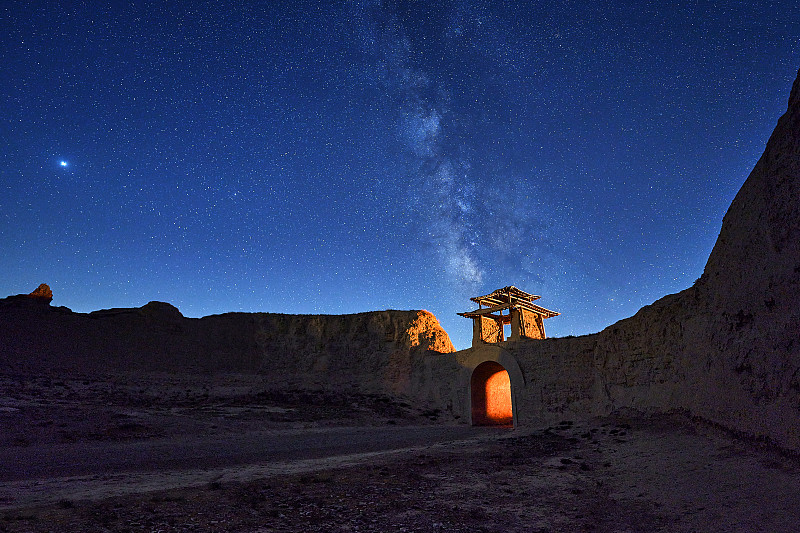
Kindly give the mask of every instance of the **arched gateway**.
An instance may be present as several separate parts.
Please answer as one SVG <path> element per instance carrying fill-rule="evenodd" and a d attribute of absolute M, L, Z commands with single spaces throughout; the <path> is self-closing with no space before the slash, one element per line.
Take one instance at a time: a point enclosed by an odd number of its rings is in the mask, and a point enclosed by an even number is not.
<path fill-rule="evenodd" d="M 518 409 L 515 400 L 526 388 L 525 380 L 518 363 L 512 354 L 496 345 L 484 344 L 483 346 L 456 352 L 461 369 L 458 380 L 459 399 L 456 403 L 465 421 L 469 421 L 474 425 L 501 425 L 516 426 L 518 422 Z"/>
<path fill-rule="evenodd" d="M 471 408 L 473 425 L 488 425 L 513 426 L 513 413 L 510 376 L 502 365 L 494 361 L 485 361 L 476 367 L 472 373 L 471 382 Z"/>
<path fill-rule="evenodd" d="M 560 314 L 534 304 L 540 297 L 523 291 L 513 286 L 507 286 L 484 296 L 470 299 L 479 305 L 477 310 L 457 314 L 473 320 L 473 342 L 471 348 L 456 352 L 456 358 L 462 369 L 459 375 L 459 383 L 456 401 L 458 412 L 475 425 L 517 425 L 520 417 L 515 399 L 525 398 L 526 381 L 518 362 L 512 354 L 511 348 L 524 339 L 546 339 L 543 320 Z M 510 325 L 511 336 L 506 340 L 504 327 Z"/>

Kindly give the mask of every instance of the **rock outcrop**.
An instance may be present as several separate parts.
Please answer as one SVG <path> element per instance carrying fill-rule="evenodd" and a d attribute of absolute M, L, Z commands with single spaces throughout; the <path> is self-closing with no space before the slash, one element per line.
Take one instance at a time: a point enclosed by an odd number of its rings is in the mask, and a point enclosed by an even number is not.
<path fill-rule="evenodd" d="M 39 300 L 44 301 L 48 304 L 52 301 L 53 295 L 52 291 L 47 284 L 40 284 L 37 288 L 28 295 L 30 298 L 34 298 Z"/>
<path fill-rule="evenodd" d="M 53 296 L 51 289 L 47 284 L 40 284 L 35 290 L 27 294 L 20 294 L 9 296 L 4 300 L 10 303 L 17 302 L 25 302 L 29 303 L 33 302 L 37 305 L 49 306 L 52 300 Z"/>

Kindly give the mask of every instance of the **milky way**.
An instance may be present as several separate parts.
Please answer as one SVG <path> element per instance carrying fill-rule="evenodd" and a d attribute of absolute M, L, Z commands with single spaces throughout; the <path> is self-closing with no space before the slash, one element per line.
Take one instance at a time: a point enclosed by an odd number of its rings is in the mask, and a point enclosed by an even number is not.
<path fill-rule="evenodd" d="M 500 24 L 487 18 L 485 9 L 454 10 L 449 17 L 422 9 L 417 15 L 442 20 L 435 39 L 426 34 L 416 40 L 411 37 L 393 7 L 378 2 L 358 5 L 358 20 L 363 26 L 365 50 L 375 63 L 379 83 L 385 87 L 396 113 L 398 140 L 407 150 L 407 206 L 410 216 L 419 221 L 417 231 L 435 255 L 451 286 L 460 297 L 481 290 L 484 280 L 500 283 L 509 278 L 521 285 L 540 280 L 551 266 L 543 259 L 549 239 L 543 220 L 552 217 L 558 206 L 544 204 L 531 197 L 541 193 L 535 183 L 536 176 L 514 174 L 486 157 L 500 158 L 491 146 L 477 147 L 469 134 L 489 121 L 493 128 L 504 128 L 502 117 L 511 114 L 506 101 L 482 99 L 474 102 L 455 102 L 455 96 L 463 87 L 448 74 L 448 68 L 427 67 L 415 58 L 430 52 L 424 49 L 431 44 L 441 56 L 456 65 L 466 32 L 478 32 L 478 38 L 470 44 L 484 61 L 480 69 L 472 65 L 464 65 L 476 79 L 487 79 L 494 70 L 502 72 L 515 64 L 506 59 L 517 51 L 496 44 L 503 35 L 496 29 L 481 33 L 481 25 Z M 516 259 L 519 263 L 511 274 L 503 269 Z M 561 227 L 563 241 L 569 241 L 569 230 Z M 482 158 L 481 165 L 475 169 L 472 162 Z M 418 23 L 416 17 L 407 24 Z M 551 249 L 548 259 L 555 258 Z"/>

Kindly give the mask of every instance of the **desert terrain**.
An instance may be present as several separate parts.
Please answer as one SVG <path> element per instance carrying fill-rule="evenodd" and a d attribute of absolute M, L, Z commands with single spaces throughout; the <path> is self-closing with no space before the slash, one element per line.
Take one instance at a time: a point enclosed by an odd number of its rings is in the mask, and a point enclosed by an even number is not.
<path fill-rule="evenodd" d="M 795 458 L 678 414 L 641 417 L 632 412 L 580 422 L 566 420 L 545 428 L 477 428 L 440 421 L 437 413 L 422 411 L 390 397 L 327 391 L 278 391 L 263 388 L 256 376 L 119 376 L 57 380 L 42 377 L 4 376 L 0 382 L 0 458 L 0 531 L 566 531 L 630 532 L 651 531 L 797 531 L 800 526 L 800 465 Z"/>

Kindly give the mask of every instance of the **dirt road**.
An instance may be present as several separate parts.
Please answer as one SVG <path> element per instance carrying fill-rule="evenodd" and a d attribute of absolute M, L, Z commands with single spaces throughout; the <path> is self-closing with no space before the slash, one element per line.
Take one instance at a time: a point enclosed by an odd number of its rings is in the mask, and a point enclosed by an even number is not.
<path fill-rule="evenodd" d="M 7 448 L 0 449 L 0 511 L 29 506 L 53 504 L 66 499 L 96 500 L 113 496 L 204 485 L 211 483 L 239 481 L 360 464 L 377 458 L 435 446 L 438 442 L 479 441 L 506 433 L 505 429 L 426 425 L 391 427 L 340 427 L 298 430 L 272 430 L 237 434 L 150 440 L 135 442 L 92 442 Z"/>
<path fill-rule="evenodd" d="M 393 450 L 447 441 L 467 439 L 501 430 L 482 429 L 463 426 L 340 427 L 308 429 L 253 431 L 243 433 L 119 442 L 89 442 L 46 444 L 24 447 L 0 448 L 0 482 L 43 479 L 47 478 L 171 470 L 224 468 L 236 465 L 295 461 Z"/>
<path fill-rule="evenodd" d="M 471 435 L 469 428 L 442 429 L 388 428 L 388 432 L 344 428 L 308 433 L 309 439 L 297 438 L 295 445 L 312 447 L 306 452 L 287 451 L 287 460 L 213 468 L 101 474 L 0 483 L 0 493 L 5 509 L 0 517 L 0 531 L 247 531 L 251 532 L 332 531 L 570 532 L 586 531 L 614 533 L 663 532 L 797 532 L 800 528 L 800 467 L 796 461 L 728 437 L 701 429 L 679 418 L 635 420 L 599 420 L 589 423 L 564 423 L 556 427 L 477 434 L 476 438 L 457 440 L 461 429 Z M 437 435 L 441 442 L 388 451 L 384 435 L 398 435 L 397 445 Z M 378 448 L 385 450 L 312 458 L 338 450 L 340 438 L 347 448 L 362 440 L 362 450 Z"/>

